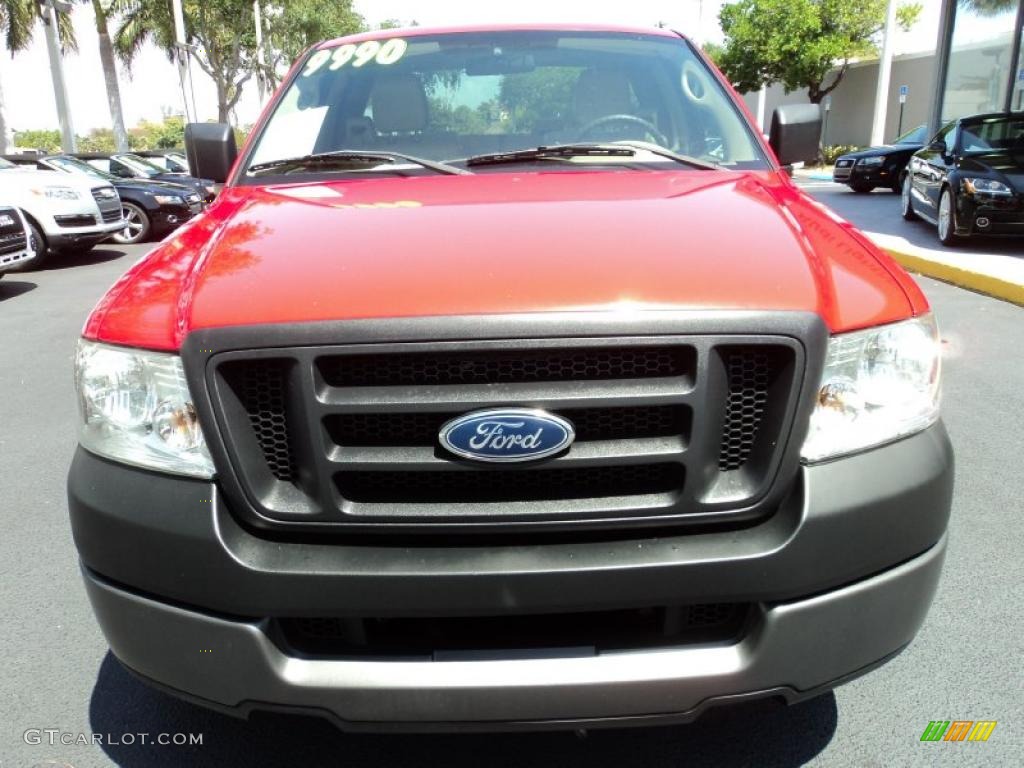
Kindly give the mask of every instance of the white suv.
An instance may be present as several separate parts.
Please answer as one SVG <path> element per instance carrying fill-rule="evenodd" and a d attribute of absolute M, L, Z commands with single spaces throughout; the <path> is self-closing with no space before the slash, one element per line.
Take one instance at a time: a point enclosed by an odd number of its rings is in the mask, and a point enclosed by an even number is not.
<path fill-rule="evenodd" d="M 121 201 L 115 188 L 106 182 L 88 177 L 68 175 L 55 179 L 52 173 L 22 168 L 0 158 L 0 199 L 17 207 L 25 214 L 30 235 L 31 246 L 37 253 L 35 265 L 50 252 L 75 253 L 86 251 L 125 227 L 121 211 Z"/>
<path fill-rule="evenodd" d="M 0 278 L 7 271 L 24 265 L 35 257 L 35 252 L 29 240 L 27 224 L 20 210 L 11 206 L 0 206 Z"/>

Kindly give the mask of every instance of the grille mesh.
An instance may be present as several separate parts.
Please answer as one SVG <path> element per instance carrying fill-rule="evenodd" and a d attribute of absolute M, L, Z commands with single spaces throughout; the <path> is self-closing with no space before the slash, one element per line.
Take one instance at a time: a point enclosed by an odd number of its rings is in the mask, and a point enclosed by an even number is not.
<path fill-rule="evenodd" d="M 638 379 L 692 375 L 695 360 L 693 350 L 685 347 L 634 347 L 612 348 L 469 352 L 429 354 L 383 354 L 330 357 L 320 360 L 321 371 L 328 385 L 338 387 L 417 385 L 453 385 L 598 380 Z"/>
<path fill-rule="evenodd" d="M 741 468 L 747 461 L 754 447 L 768 399 L 768 389 L 773 368 L 769 354 L 762 350 L 745 348 L 726 351 L 725 356 L 728 385 L 728 390 L 719 464 L 720 471 L 729 471 Z"/>
<path fill-rule="evenodd" d="M 233 385 L 246 411 L 258 442 L 271 472 L 278 480 L 291 481 L 295 476 L 295 463 L 292 451 L 286 414 L 285 382 L 288 364 L 285 360 L 262 360 L 227 366 L 228 379 Z"/>
<path fill-rule="evenodd" d="M 591 498 L 606 498 L 671 492 L 682 488 L 684 471 L 680 465 L 671 463 L 555 469 L 497 469 L 466 471 L 356 471 L 338 473 L 337 482 L 339 491 L 344 498 L 355 503 L 419 503 L 423 504 L 502 503 L 517 501 L 563 500 Z"/>
<path fill-rule="evenodd" d="M 666 437 L 676 435 L 685 436 L 688 432 L 688 410 L 678 406 L 636 406 L 632 407 L 565 409 L 556 412 L 573 423 L 576 433 L 576 441 L 609 440 Z M 442 425 L 456 415 L 452 413 L 389 412 L 381 413 L 338 414 L 327 419 L 327 427 L 332 438 L 338 445 L 355 447 L 372 446 L 427 446 L 436 444 L 438 433 Z"/>

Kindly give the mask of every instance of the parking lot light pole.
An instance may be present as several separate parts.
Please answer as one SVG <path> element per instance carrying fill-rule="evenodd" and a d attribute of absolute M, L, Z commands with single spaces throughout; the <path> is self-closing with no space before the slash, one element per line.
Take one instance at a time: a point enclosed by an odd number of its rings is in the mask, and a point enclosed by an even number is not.
<path fill-rule="evenodd" d="M 60 0 L 39 0 L 45 32 L 55 99 L 62 139 L 62 150 L 66 153 L 77 153 L 76 139 L 69 107 L 58 35 L 58 11 L 67 12 L 71 11 L 71 4 Z"/>

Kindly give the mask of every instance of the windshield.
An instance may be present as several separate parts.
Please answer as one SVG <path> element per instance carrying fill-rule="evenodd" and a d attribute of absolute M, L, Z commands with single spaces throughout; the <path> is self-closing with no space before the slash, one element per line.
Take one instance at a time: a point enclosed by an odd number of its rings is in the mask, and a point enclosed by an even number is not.
<path fill-rule="evenodd" d="M 1011 153 L 1015 155 L 1024 155 L 1024 117 L 1011 117 L 1007 116 L 984 119 L 977 122 L 963 123 L 960 140 L 962 152 L 968 154 Z"/>
<path fill-rule="evenodd" d="M 135 172 L 150 177 L 158 174 L 165 173 L 162 169 L 139 156 L 130 155 L 118 155 L 113 159 Z"/>
<path fill-rule="evenodd" d="M 45 160 L 50 165 L 61 170 L 86 174 L 95 177 L 107 180 L 113 180 L 117 178 L 111 174 L 102 171 L 92 166 L 85 162 L 75 158 L 63 157 L 50 157 Z"/>
<path fill-rule="evenodd" d="M 8 169 L 12 169 L 17 167 L 15 164 L 3 158 L 0 158 L 0 169 L 4 170 Z"/>
<path fill-rule="evenodd" d="M 668 36 L 603 32 L 505 31 L 390 37 L 317 49 L 304 60 L 248 156 L 246 167 L 312 154 L 346 151 L 394 152 L 417 158 L 458 163 L 479 156 L 553 145 L 622 142 L 657 145 L 683 155 L 734 168 L 767 168 L 766 160 L 727 92 L 684 40 Z M 644 153 L 642 162 L 679 168 L 670 158 Z M 608 167 L 609 158 L 574 157 L 571 162 Z M 394 172 L 409 165 L 380 164 L 372 172 Z M 321 173 L 353 172 L 326 164 L 315 169 Z M 637 158 L 624 159 L 635 168 Z"/>
<path fill-rule="evenodd" d="M 924 125 L 920 125 L 897 138 L 894 143 L 897 144 L 922 144 L 926 143 L 927 135 L 927 127 Z"/>

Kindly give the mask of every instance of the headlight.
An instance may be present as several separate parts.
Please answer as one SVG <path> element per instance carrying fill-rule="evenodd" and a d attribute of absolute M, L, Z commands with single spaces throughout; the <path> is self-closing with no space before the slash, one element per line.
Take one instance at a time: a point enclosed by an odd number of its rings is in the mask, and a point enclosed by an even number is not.
<path fill-rule="evenodd" d="M 180 359 L 178 355 L 114 347 L 83 340 L 79 344 L 75 362 L 75 380 L 82 420 L 80 442 L 83 447 L 101 456 L 146 468 L 203 478 L 213 477 L 214 470 L 188 389 Z"/>
<path fill-rule="evenodd" d="M 922 430 L 937 421 L 939 410 L 940 371 L 941 350 L 937 327 L 931 314 L 922 317 L 872 329 L 837 335 L 830 339 L 825 366 L 808 434 L 802 449 L 802 458 L 813 462 L 869 448 Z"/>
<path fill-rule="evenodd" d="M 995 179 L 983 178 L 966 177 L 962 179 L 962 185 L 965 191 L 971 194 L 981 193 L 995 195 L 1011 195 L 1012 191 L 1009 186 Z"/>
<path fill-rule="evenodd" d="M 44 196 L 50 199 L 65 200 L 75 200 L 79 199 L 79 192 L 75 189 L 64 186 L 48 186 L 40 188 L 33 188 L 31 191 L 36 194 Z"/>
<path fill-rule="evenodd" d="M 182 197 L 174 195 L 154 195 L 154 200 L 161 205 L 182 205 L 184 202 Z"/>
<path fill-rule="evenodd" d="M 880 156 L 876 156 L 874 157 L 861 158 L 858 162 L 859 165 L 872 167 L 884 165 L 885 158 Z"/>

